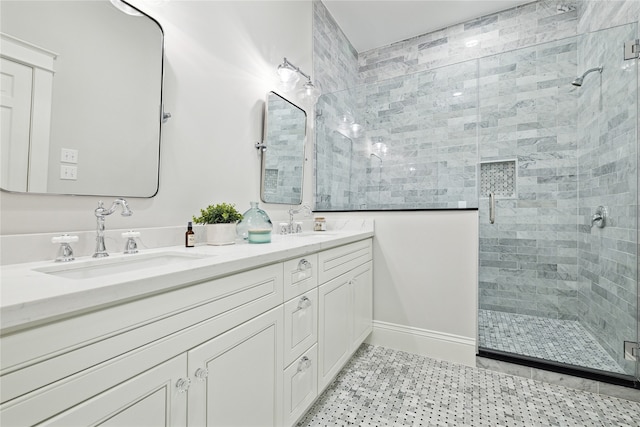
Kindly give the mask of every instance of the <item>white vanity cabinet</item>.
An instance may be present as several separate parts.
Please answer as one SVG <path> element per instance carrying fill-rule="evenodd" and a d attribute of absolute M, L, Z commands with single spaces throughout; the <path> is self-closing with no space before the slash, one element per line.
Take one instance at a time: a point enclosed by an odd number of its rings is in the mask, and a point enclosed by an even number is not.
<path fill-rule="evenodd" d="M 69 317 L 55 318 L 25 327 L 5 330 L 0 338 L 0 425 L 5 426 L 43 425 L 184 426 L 292 426 L 297 422 L 371 331 L 372 276 L 371 271 L 372 239 L 365 238 L 314 252 L 305 247 L 298 258 L 272 258 L 272 263 L 210 279 L 185 283 L 157 293 L 86 310 Z"/>
<path fill-rule="evenodd" d="M 320 392 L 329 384 L 372 330 L 372 239 L 362 241 L 321 252 L 319 256 L 319 271 L 320 283 L 318 295 L 319 300 L 318 357 L 318 386 Z"/>
<path fill-rule="evenodd" d="M 197 385 L 202 375 L 196 370 L 211 364 L 214 377 L 221 372 L 235 373 L 241 376 L 216 385 L 229 390 L 247 372 L 256 372 L 250 360 L 270 350 L 276 362 L 266 367 L 261 363 L 262 376 L 251 381 L 252 387 L 266 389 L 269 375 L 281 384 L 282 368 L 282 332 L 283 266 L 279 263 L 200 283 L 168 292 L 2 336 L 1 341 L 2 360 L 0 424 L 4 426 L 34 425 L 58 417 L 74 416 L 78 425 L 89 425 L 91 421 L 73 413 L 89 401 L 94 409 L 110 407 L 112 396 L 120 396 L 120 409 L 111 408 L 109 413 L 124 413 L 135 407 L 144 396 L 157 396 L 144 404 L 162 412 L 166 425 L 185 425 L 188 399 L 197 402 L 197 386 L 192 392 L 189 386 Z M 179 368 L 169 370 L 159 369 L 157 374 L 150 374 L 155 386 L 147 385 L 141 378 L 176 357 L 182 361 Z M 124 384 L 132 391 L 132 400 L 123 399 L 117 390 Z M 274 405 L 273 425 L 279 425 L 281 403 L 279 399 Z M 207 411 L 189 402 L 189 413 L 198 414 Z M 98 409 L 77 414 L 102 413 Z M 270 388 L 270 396 L 281 396 L 281 391 L 273 393 Z M 242 360 L 247 361 L 241 368 L 237 363 Z M 161 415 L 147 415 L 150 420 Z"/>

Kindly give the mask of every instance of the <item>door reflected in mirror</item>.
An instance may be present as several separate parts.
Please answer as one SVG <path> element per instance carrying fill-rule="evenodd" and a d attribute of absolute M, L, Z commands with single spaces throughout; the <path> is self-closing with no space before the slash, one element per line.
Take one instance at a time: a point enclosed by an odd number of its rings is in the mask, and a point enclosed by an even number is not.
<path fill-rule="evenodd" d="M 163 31 L 156 21 L 142 13 L 126 13 L 115 7 L 110 0 L 48 1 L 1 0 L 0 7 L 2 90 L 2 123 L 0 162 L 0 189 L 16 192 L 109 196 L 152 197 L 158 190 L 163 63 Z"/>
<path fill-rule="evenodd" d="M 306 122 L 306 111 L 274 92 L 269 92 L 266 100 L 264 124 L 264 135 L 262 156 L 261 189 L 262 202 L 293 205 L 302 203 L 302 191 L 305 154 Z"/>

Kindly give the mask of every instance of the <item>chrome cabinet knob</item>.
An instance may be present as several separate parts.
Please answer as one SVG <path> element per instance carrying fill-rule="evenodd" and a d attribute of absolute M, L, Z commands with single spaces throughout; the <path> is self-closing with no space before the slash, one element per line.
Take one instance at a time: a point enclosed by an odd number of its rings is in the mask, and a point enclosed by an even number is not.
<path fill-rule="evenodd" d="M 199 381 L 203 381 L 208 377 L 209 373 L 208 369 L 204 368 L 198 368 L 195 372 L 195 376 Z"/>
<path fill-rule="evenodd" d="M 180 378 L 176 383 L 176 387 L 179 393 L 183 393 L 187 391 L 189 388 L 191 384 L 191 379 L 189 378 Z"/>

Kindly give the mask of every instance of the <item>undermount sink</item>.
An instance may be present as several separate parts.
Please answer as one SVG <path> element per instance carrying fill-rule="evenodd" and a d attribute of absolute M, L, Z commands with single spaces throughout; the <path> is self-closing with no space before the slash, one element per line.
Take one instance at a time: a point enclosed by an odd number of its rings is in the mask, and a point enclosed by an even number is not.
<path fill-rule="evenodd" d="M 71 262 L 66 264 L 37 268 L 33 270 L 35 271 L 60 277 L 74 279 L 88 279 L 137 270 L 176 264 L 206 258 L 211 255 L 190 254 L 175 252 L 165 252 L 161 253 L 129 255 L 76 262 Z"/>

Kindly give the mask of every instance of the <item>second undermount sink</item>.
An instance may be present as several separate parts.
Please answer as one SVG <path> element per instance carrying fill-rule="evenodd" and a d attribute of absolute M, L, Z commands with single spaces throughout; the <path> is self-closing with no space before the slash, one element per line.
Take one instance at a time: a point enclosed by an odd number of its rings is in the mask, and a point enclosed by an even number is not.
<path fill-rule="evenodd" d="M 187 262 L 210 257 L 212 255 L 205 255 L 191 254 L 176 252 L 163 252 L 160 253 L 129 255 L 68 263 L 59 265 L 37 268 L 33 270 L 35 271 L 60 277 L 75 279 L 87 279 L 105 276 L 115 274 L 134 271 L 147 268 L 151 268 Z"/>

